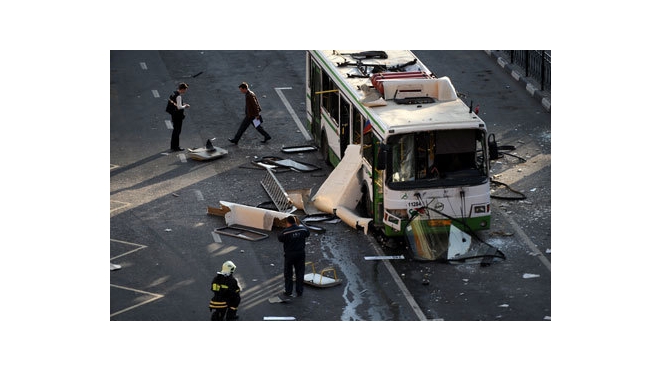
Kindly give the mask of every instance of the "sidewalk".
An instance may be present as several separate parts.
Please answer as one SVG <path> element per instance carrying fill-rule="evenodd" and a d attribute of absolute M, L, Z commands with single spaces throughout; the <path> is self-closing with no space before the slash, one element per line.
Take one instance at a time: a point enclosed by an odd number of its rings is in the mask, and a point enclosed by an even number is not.
<path fill-rule="evenodd" d="M 485 53 L 497 62 L 497 64 L 501 67 L 513 77 L 515 81 L 526 89 L 533 98 L 539 101 L 544 108 L 550 113 L 551 108 L 551 96 L 550 91 L 540 90 L 540 84 L 533 79 L 524 76 L 524 71 L 518 66 L 507 61 L 502 54 L 497 51 L 486 50 Z"/>

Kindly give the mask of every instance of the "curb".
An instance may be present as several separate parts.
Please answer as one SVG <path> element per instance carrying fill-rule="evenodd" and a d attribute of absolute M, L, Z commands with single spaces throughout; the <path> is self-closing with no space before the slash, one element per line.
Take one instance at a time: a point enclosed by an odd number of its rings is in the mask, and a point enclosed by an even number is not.
<path fill-rule="evenodd" d="M 551 108 L 551 103 L 547 93 L 541 93 L 541 90 L 533 83 L 529 81 L 517 71 L 515 66 L 496 54 L 490 50 L 485 50 L 485 53 L 494 60 L 495 60 L 497 64 L 513 77 L 514 80 L 520 85 L 535 99 L 540 102 L 543 107 L 550 113 Z"/>

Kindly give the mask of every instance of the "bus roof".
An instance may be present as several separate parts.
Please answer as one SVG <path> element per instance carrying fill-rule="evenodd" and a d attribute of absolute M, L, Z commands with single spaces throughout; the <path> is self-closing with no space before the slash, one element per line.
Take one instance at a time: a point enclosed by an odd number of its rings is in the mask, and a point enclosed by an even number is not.
<path fill-rule="evenodd" d="M 473 128 L 485 128 L 485 124 L 458 96 L 448 76 L 439 78 L 422 63 L 410 50 L 367 51 L 343 50 L 324 50 L 311 52 L 322 64 L 324 69 L 332 74 L 335 81 L 342 85 L 341 89 L 363 112 L 383 137 L 394 134 L 407 132 L 446 129 Z"/>

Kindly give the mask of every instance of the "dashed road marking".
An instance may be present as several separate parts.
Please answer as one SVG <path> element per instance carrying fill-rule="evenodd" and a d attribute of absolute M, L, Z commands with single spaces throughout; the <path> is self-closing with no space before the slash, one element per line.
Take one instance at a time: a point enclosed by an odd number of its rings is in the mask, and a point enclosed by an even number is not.
<path fill-rule="evenodd" d="M 155 98 L 160 98 L 160 96 L 157 90 L 151 90 L 152 93 Z"/>
<path fill-rule="evenodd" d="M 198 201 L 204 201 L 204 198 L 202 192 L 199 190 L 194 190 L 194 192 Z"/>
<path fill-rule="evenodd" d="M 140 66 L 143 70 L 147 70 L 147 66 L 145 62 L 140 62 Z"/>
<path fill-rule="evenodd" d="M 165 124 L 167 129 L 173 130 L 173 125 L 171 121 L 169 120 L 165 120 Z"/>

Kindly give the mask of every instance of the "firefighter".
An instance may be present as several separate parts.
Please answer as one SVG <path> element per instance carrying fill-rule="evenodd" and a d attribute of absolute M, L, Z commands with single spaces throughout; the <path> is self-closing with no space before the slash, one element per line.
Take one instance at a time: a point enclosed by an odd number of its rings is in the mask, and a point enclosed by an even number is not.
<path fill-rule="evenodd" d="M 232 261 L 225 261 L 221 271 L 217 273 L 213 280 L 211 289 L 214 295 L 209 304 L 209 309 L 212 313 L 211 318 L 212 321 L 233 320 L 237 320 L 239 316 L 236 314 L 238 306 L 240 302 L 240 288 L 237 281 L 233 276 L 236 266 Z"/>

